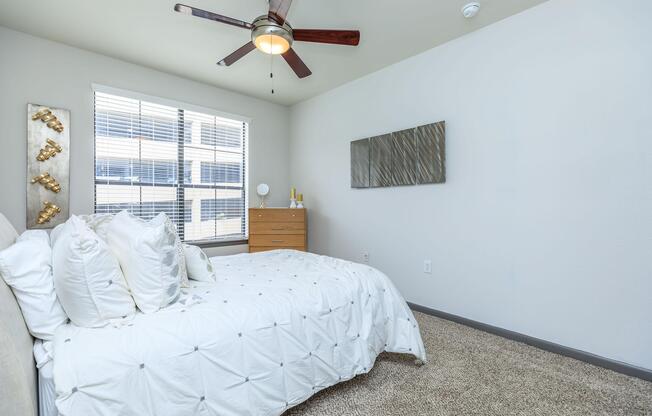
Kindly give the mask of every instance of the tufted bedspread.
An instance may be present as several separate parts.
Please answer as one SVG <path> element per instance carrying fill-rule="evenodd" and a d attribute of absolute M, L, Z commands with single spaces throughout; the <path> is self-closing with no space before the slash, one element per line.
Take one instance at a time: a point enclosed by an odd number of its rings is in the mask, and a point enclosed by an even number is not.
<path fill-rule="evenodd" d="M 416 321 L 402 297 L 384 274 L 368 266 L 328 257 L 288 250 L 212 258 L 219 280 L 214 284 L 200 284 L 184 290 L 178 302 L 156 313 L 136 315 L 131 321 L 116 327 L 88 329 L 67 325 L 59 329 L 55 337 L 54 370 L 58 409 L 62 416 L 125 415 L 152 416 L 225 415 L 280 415 L 287 409 L 304 401 L 320 390 L 369 371 L 380 352 L 387 351 L 411 354 L 425 361 L 425 352 Z"/>

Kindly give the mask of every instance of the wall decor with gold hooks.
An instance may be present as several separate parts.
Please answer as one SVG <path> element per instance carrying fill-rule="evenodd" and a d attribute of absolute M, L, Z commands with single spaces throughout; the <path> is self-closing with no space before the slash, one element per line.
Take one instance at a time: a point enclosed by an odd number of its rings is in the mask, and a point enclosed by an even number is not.
<path fill-rule="evenodd" d="M 63 109 L 35 104 L 27 104 L 27 174 L 26 187 L 27 195 L 26 224 L 28 229 L 46 229 L 54 227 L 66 221 L 69 215 L 69 183 L 70 161 L 70 111 Z"/>

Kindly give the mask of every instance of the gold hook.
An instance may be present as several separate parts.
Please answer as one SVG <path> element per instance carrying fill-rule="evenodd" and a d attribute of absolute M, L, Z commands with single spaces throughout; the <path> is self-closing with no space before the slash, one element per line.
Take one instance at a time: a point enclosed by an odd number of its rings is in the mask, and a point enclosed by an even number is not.
<path fill-rule="evenodd" d="M 56 156 L 56 154 L 62 152 L 63 148 L 56 142 L 52 139 L 48 138 L 45 143 L 47 143 L 44 148 L 40 149 L 40 151 L 36 158 L 37 160 L 42 162 L 52 157 Z"/>
<path fill-rule="evenodd" d="M 42 224 L 50 222 L 55 216 L 61 212 L 61 209 L 56 205 L 48 201 L 43 202 L 44 207 L 39 213 L 37 220 L 37 224 Z"/>
<path fill-rule="evenodd" d="M 31 181 L 32 184 L 39 183 L 43 185 L 47 189 L 53 191 L 51 192 L 59 193 L 61 190 L 60 184 L 47 172 L 44 173 L 33 178 Z"/>

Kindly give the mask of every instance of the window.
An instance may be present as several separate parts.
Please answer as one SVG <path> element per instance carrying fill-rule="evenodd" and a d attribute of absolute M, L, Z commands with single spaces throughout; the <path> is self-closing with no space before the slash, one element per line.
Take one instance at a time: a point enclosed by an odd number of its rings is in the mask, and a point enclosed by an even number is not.
<path fill-rule="evenodd" d="M 155 160 L 143 160 L 131 159 L 109 158 L 103 159 L 96 159 L 95 165 L 96 169 L 95 175 L 96 179 L 119 181 L 132 181 L 138 183 L 151 185 L 156 184 L 174 184 L 177 179 L 177 161 Z M 186 175 L 187 170 L 184 170 L 184 178 Z"/>
<path fill-rule="evenodd" d="M 217 116 L 205 111 L 155 103 L 156 99 L 142 100 L 129 93 L 118 93 L 98 88 L 95 93 L 95 213 L 115 213 L 125 209 L 144 219 L 150 219 L 164 211 L 175 223 L 183 241 L 234 241 L 247 239 L 247 218 L 246 177 L 248 124 L 244 121 Z"/>
<path fill-rule="evenodd" d="M 234 147 L 236 148 L 240 146 L 239 140 L 237 138 L 237 126 L 218 126 L 213 123 L 205 123 L 201 123 L 201 143 L 206 145 L 226 147 Z"/>
<path fill-rule="evenodd" d="M 238 218 L 238 214 L 242 209 L 241 205 L 242 201 L 236 198 L 232 198 L 230 199 L 209 199 L 201 201 L 201 217 L 202 221 L 206 221 L 220 219 Z"/>
<path fill-rule="evenodd" d="M 140 116 L 136 114 L 111 110 L 96 114 L 95 123 L 96 136 L 119 138 L 133 138 L 140 137 L 147 138 L 158 141 L 177 142 L 178 138 L 175 133 L 175 125 L 178 121 L 152 116 Z M 184 130 L 184 142 L 191 143 L 191 129 L 190 123 L 186 123 Z"/>
<path fill-rule="evenodd" d="M 124 210 L 128 210 L 142 218 L 148 220 L 153 218 L 157 215 L 162 212 L 168 213 L 173 211 L 177 203 L 176 199 L 171 201 L 164 201 L 146 202 L 141 204 L 123 203 L 106 204 L 96 205 L 96 212 L 118 212 Z M 191 207 L 186 207 L 183 216 L 184 222 L 188 223 L 192 223 L 192 214 Z"/>
<path fill-rule="evenodd" d="M 241 182 L 241 172 L 240 165 L 236 163 L 225 163 L 205 162 L 201 162 L 201 183 L 228 183 L 235 184 Z"/>

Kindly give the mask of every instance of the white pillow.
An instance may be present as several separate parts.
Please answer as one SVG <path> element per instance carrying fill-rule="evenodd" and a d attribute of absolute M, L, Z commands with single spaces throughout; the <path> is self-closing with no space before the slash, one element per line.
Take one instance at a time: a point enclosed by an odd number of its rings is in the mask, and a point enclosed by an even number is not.
<path fill-rule="evenodd" d="M 85 222 L 76 216 L 72 216 L 57 233 L 56 239 L 53 243 L 53 270 L 55 290 L 64 309 L 73 323 L 82 327 L 101 327 L 118 320 L 132 316 L 135 312 L 135 305 L 117 259 L 102 239 L 87 226 Z"/>
<path fill-rule="evenodd" d="M 107 241 L 107 232 L 108 226 L 115 216 L 114 214 L 104 213 L 99 214 L 83 215 L 79 217 L 85 221 L 88 225 L 102 240 Z M 188 287 L 188 279 L 183 248 L 183 243 L 178 235 L 176 227 L 169 217 L 166 217 L 166 227 L 175 234 L 175 245 L 179 255 L 179 263 L 181 283 L 182 287 Z"/>
<path fill-rule="evenodd" d="M 145 313 L 154 312 L 170 304 L 178 298 L 180 290 L 180 278 L 179 257 L 175 247 L 175 234 L 166 227 L 165 222 L 167 216 L 161 213 L 149 222 L 135 217 L 125 210 L 116 215 L 109 225 L 107 231 L 107 241 L 112 251 L 116 254 L 137 306 Z"/>
<path fill-rule="evenodd" d="M 49 237 L 45 231 L 27 231 L 18 237 L 15 244 L 0 252 L 0 273 L 15 295 L 30 333 L 37 338 L 45 340 L 52 340 L 56 329 L 67 322 L 67 317 L 57 298 L 54 288 L 51 267 L 51 251 Z"/>
<path fill-rule="evenodd" d="M 83 220 L 87 224 L 89 228 L 97 234 L 100 239 L 106 241 L 106 234 L 108 226 L 113 219 L 115 214 L 105 213 L 101 213 L 99 214 L 82 215 L 78 217 Z"/>
<path fill-rule="evenodd" d="M 206 282 L 216 282 L 216 276 L 212 264 L 205 253 L 199 247 L 191 245 L 184 244 L 185 258 L 189 279 Z"/>
<path fill-rule="evenodd" d="M 188 279 L 189 279 L 186 263 L 184 245 L 181 240 L 178 234 L 177 229 L 173 223 L 167 215 L 165 218 L 165 224 L 168 230 L 174 234 L 175 238 L 175 249 L 178 253 L 181 287 L 188 287 L 189 285 Z"/>

